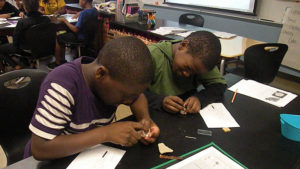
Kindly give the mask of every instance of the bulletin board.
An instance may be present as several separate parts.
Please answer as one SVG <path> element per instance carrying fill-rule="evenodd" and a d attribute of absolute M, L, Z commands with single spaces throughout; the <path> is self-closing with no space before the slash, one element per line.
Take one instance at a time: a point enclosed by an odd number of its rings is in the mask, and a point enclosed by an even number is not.
<path fill-rule="evenodd" d="M 282 28 L 278 42 L 287 44 L 289 48 L 283 60 L 282 64 L 297 70 L 300 70 L 300 4 L 297 4 L 290 8 L 290 9 L 287 14 L 287 18 L 286 18 Z"/>

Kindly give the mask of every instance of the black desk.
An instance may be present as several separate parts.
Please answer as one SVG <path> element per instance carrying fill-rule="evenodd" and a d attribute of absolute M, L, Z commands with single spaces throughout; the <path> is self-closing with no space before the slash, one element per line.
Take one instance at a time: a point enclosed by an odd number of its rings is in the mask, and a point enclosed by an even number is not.
<path fill-rule="evenodd" d="M 205 28 L 184 24 L 179 24 L 179 22 L 172 21 L 170 20 L 166 20 L 157 18 L 155 19 L 156 23 L 155 27 L 152 29 L 148 29 L 146 24 L 140 24 L 137 22 L 123 22 L 119 20 L 121 19 L 115 19 L 115 21 L 111 21 L 110 24 L 110 28 L 112 28 L 122 30 L 126 29 L 126 32 L 132 32 L 133 34 L 137 34 L 142 36 L 147 37 L 151 39 L 162 40 L 181 39 L 183 39 L 183 37 L 175 35 L 165 35 L 165 36 L 153 33 L 150 31 L 153 30 L 157 29 L 160 27 L 179 27 L 188 30 L 194 31 L 205 30 L 210 30 Z"/>
<path fill-rule="evenodd" d="M 233 104 L 231 104 L 232 92 L 227 90 L 223 102 L 225 106 L 240 125 L 242 127 L 236 128 L 231 128 L 231 132 L 225 133 L 220 129 L 208 129 L 213 132 L 213 136 L 204 136 L 195 134 L 197 129 L 207 129 L 206 125 L 199 114 L 182 117 L 161 112 L 155 111 L 151 111 L 151 115 L 153 119 L 159 126 L 161 130 L 161 134 L 157 142 L 149 146 L 145 146 L 140 143 L 130 148 L 126 148 L 126 153 L 118 165 L 117 169 L 137 169 L 150 168 L 167 161 L 159 158 L 157 143 L 163 142 L 175 151 L 172 155 L 179 156 L 197 148 L 201 147 L 211 142 L 215 143 L 230 155 L 249 168 L 272 169 L 292 169 L 296 163 L 300 161 L 300 142 L 295 142 L 282 137 L 280 129 L 280 119 L 279 115 L 282 113 L 300 114 L 300 100 L 299 96 L 283 108 L 279 108 L 252 98 L 238 94 Z M 44 169 L 54 169 L 66 168 L 75 156 L 62 159 L 45 162 L 37 162 L 32 157 L 19 162 L 8 167 L 7 169 L 35 168 Z M 240 80 L 240 77 L 228 73 L 225 77 L 229 86 Z M 185 138 L 185 136 L 192 136 L 197 137 L 197 140 Z"/>
<path fill-rule="evenodd" d="M 0 24 L 0 36 L 12 36 L 13 34 L 13 30 L 14 32 L 15 27 L 5 27 L 10 25 L 10 23 L 3 23 L 5 24 Z M 8 19 L 8 22 L 14 23 L 18 21 L 16 20 L 14 20 Z"/>

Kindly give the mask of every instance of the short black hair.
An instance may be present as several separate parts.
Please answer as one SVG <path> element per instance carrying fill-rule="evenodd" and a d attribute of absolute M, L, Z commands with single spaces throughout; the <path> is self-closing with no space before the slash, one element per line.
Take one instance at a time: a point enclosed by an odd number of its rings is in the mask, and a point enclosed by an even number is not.
<path fill-rule="evenodd" d="M 188 45 L 188 51 L 186 51 L 194 57 L 196 57 L 200 58 L 206 69 L 210 71 L 211 70 L 216 66 L 220 59 L 221 49 L 221 45 L 219 39 L 213 33 L 206 31 L 198 31 L 191 33 L 188 37 L 184 38 L 189 42 Z"/>
<path fill-rule="evenodd" d="M 111 40 L 107 43 L 105 45 L 101 50 L 97 58 L 97 63 L 102 65 L 106 67 L 109 71 L 111 77 L 116 80 L 120 82 L 127 82 L 137 84 L 143 84 L 150 83 L 154 75 L 153 64 L 150 53 L 146 45 L 139 39 L 134 37 L 129 36 L 127 37 L 123 37 Z"/>
<path fill-rule="evenodd" d="M 26 12 L 33 12 L 38 11 L 39 5 L 39 0 L 23 0 L 23 4 L 24 8 L 28 11 Z"/>

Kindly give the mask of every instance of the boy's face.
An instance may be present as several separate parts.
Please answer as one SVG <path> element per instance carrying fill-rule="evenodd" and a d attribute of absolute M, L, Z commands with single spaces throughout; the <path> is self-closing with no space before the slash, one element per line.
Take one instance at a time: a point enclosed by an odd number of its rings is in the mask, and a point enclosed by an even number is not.
<path fill-rule="evenodd" d="M 79 3 L 80 7 L 85 7 L 85 5 L 87 2 L 87 0 L 79 0 Z"/>
<path fill-rule="evenodd" d="M 16 0 L 16 4 L 18 8 L 18 9 L 22 9 L 23 8 L 23 4 L 22 0 Z"/>
<path fill-rule="evenodd" d="M 0 0 L 0 9 L 2 9 L 5 4 L 6 1 L 4 0 Z"/>
<path fill-rule="evenodd" d="M 207 71 L 201 60 L 197 57 L 193 57 L 192 55 L 187 52 L 187 46 L 184 46 L 180 45 L 174 57 L 172 68 L 173 72 L 174 72 L 179 76 L 189 77 L 190 76 L 195 74 L 199 74 L 206 73 Z"/>
<path fill-rule="evenodd" d="M 103 75 L 102 78 L 96 78 L 96 83 L 94 88 L 94 92 L 100 100 L 101 99 L 105 104 L 109 105 L 113 105 L 118 106 L 116 105 L 122 104 L 129 105 L 133 103 L 146 88 L 148 88 L 150 84 L 138 85 L 140 84 L 130 84 L 130 85 L 123 82 L 120 82 L 117 80 L 112 79 L 109 75 Z"/>

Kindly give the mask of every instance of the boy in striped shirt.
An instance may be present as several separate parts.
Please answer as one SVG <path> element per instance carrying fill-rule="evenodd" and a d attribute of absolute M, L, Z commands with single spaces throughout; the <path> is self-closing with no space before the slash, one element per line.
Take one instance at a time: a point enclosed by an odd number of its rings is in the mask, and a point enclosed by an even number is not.
<path fill-rule="evenodd" d="M 151 119 L 148 112 L 147 100 L 142 92 L 150 85 L 153 74 L 153 67 L 151 57 L 149 51 L 144 43 L 136 38 L 132 37 L 125 37 L 109 41 L 103 48 L 96 59 L 82 57 L 71 62 L 58 67 L 48 74 L 41 87 L 38 102 L 31 122 L 29 128 L 32 132 L 32 137 L 26 147 L 24 155 L 25 158 L 32 155 L 39 160 L 46 160 L 64 157 L 77 153 L 89 147 L 102 143 L 109 142 L 125 146 L 131 146 L 139 141 L 145 144 L 152 143 L 156 140 L 160 131 L 158 127 Z M 137 122 L 112 122 L 115 116 L 116 107 L 120 104 L 125 104 L 130 106 L 137 119 Z M 142 137 L 143 131 L 150 132 L 146 137 Z"/>

